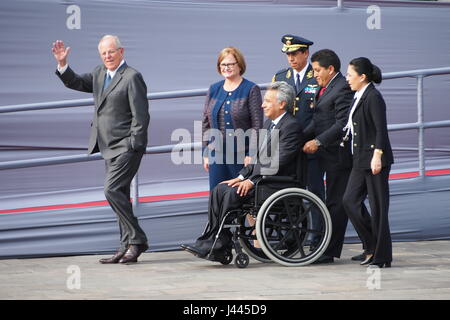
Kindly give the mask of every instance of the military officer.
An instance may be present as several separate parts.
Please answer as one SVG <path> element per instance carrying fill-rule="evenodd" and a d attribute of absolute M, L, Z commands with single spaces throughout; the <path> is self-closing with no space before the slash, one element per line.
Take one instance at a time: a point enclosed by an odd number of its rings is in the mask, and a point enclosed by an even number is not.
<path fill-rule="evenodd" d="M 310 121 L 313 113 L 313 104 L 316 91 L 319 87 L 314 77 L 312 67 L 308 62 L 309 52 L 309 46 L 313 45 L 313 42 L 301 37 L 290 35 L 284 35 L 282 39 L 283 46 L 281 50 L 286 56 L 290 67 L 282 69 L 275 74 L 272 81 L 285 81 L 296 89 L 296 105 L 293 113 L 303 130 Z"/>
<path fill-rule="evenodd" d="M 296 89 L 296 101 L 293 114 L 303 130 L 312 121 L 315 94 L 319 87 L 314 76 L 311 64 L 308 62 L 309 54 L 309 48 L 314 42 L 295 35 L 288 34 L 283 36 L 281 40 L 283 44 L 281 51 L 285 53 L 290 67 L 282 69 L 273 76 L 272 82 L 277 81 L 285 81 Z M 307 189 L 317 195 L 321 200 L 325 201 L 324 173 L 320 168 L 315 154 L 308 154 L 308 174 Z M 316 235 L 311 235 L 309 239 L 313 247 L 318 240 Z M 320 221 L 315 220 L 313 215 L 312 223 L 313 227 L 320 228 Z"/>

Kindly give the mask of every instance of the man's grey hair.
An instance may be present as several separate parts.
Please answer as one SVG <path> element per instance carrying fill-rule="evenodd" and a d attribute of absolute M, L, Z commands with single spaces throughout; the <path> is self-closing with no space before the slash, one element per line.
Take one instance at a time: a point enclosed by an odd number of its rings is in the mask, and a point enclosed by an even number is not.
<path fill-rule="evenodd" d="M 285 110 L 292 113 L 293 107 L 294 107 L 295 91 L 293 87 L 286 82 L 282 81 L 278 81 L 270 84 L 267 90 L 276 90 L 277 92 L 277 99 L 278 103 L 286 102 Z"/>
<path fill-rule="evenodd" d="M 99 42 L 99 44 L 105 40 L 110 38 L 114 40 L 116 47 L 116 49 L 118 49 L 122 48 L 122 46 L 120 41 L 118 37 L 119 36 L 113 35 L 104 35 Z"/>

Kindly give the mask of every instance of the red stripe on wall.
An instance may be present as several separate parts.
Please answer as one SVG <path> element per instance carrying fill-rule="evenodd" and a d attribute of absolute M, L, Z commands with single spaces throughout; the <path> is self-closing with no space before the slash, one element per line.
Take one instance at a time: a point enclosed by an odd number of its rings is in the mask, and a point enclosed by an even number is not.
<path fill-rule="evenodd" d="M 0 214 L 40 211 L 56 210 L 67 209 L 80 208 L 93 207 L 104 206 L 108 206 L 108 202 L 105 200 L 101 201 L 87 202 L 82 203 L 66 204 L 58 205 L 44 206 L 25 208 L 12 209 L 0 210 Z M 204 192 L 200 192 L 180 194 L 167 195 L 140 197 L 139 200 L 140 203 L 145 203 L 170 200 L 181 199 L 195 198 L 202 197 L 207 197 L 209 194 L 208 190 Z"/>
<path fill-rule="evenodd" d="M 0 210 L 0 214 L 12 213 L 25 212 L 40 211 L 55 210 L 62 209 L 79 208 L 90 207 L 103 206 L 107 206 L 108 202 L 105 200 L 103 201 L 87 202 L 83 203 L 65 204 L 59 205 L 43 206 L 27 208 L 11 209 L 4 210 Z"/>
<path fill-rule="evenodd" d="M 415 172 L 409 172 L 401 173 L 391 174 L 389 175 L 389 179 L 394 180 L 401 179 L 405 179 L 409 178 L 418 177 L 419 176 L 419 172 L 417 171 L 413 171 Z"/>
<path fill-rule="evenodd" d="M 390 174 L 389 179 L 395 180 L 398 179 L 405 179 L 409 178 L 418 177 L 419 175 L 419 171 L 415 171 L 411 172 L 399 173 L 394 174 Z M 439 169 L 435 170 L 427 170 L 425 173 L 426 176 L 433 176 L 446 175 L 450 174 L 450 169 Z"/>
<path fill-rule="evenodd" d="M 78 203 L 57 205 L 43 206 L 24 208 L 0 210 L 0 214 L 33 212 L 40 211 L 56 210 L 91 207 L 108 206 L 108 202 L 105 200 L 101 201 Z M 207 190 L 203 192 L 200 192 L 177 194 L 153 196 L 139 197 L 139 203 L 146 203 L 179 199 L 206 197 L 210 194 Z M 420 176 L 418 171 L 414 171 L 410 172 L 392 174 L 388 177 L 392 180 L 412 178 Z M 427 176 L 433 176 L 446 175 L 450 174 L 450 169 L 441 169 L 437 170 L 429 170 L 424 174 Z"/>
<path fill-rule="evenodd" d="M 445 175 L 450 174 L 450 169 L 441 169 L 437 170 L 429 170 L 425 172 L 426 176 L 430 176 Z"/>
<path fill-rule="evenodd" d="M 139 202 L 145 203 L 150 202 L 162 201 L 178 199 L 185 199 L 190 198 L 205 197 L 209 196 L 209 191 L 205 191 L 203 192 L 188 193 L 182 194 L 163 195 L 157 196 L 151 196 L 143 197 L 139 198 Z"/>

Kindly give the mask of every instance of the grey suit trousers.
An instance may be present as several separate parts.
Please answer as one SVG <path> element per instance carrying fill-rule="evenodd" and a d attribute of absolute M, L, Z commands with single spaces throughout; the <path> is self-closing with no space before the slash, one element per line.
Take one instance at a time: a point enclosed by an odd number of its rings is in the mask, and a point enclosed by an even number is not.
<path fill-rule="evenodd" d="M 144 232 L 138 223 L 138 219 L 134 216 L 130 199 L 130 186 L 133 178 L 138 170 L 144 151 L 129 150 L 111 159 L 105 160 L 106 166 L 106 175 L 104 189 L 105 195 L 111 207 L 117 216 L 120 232 L 120 242 L 121 244 L 120 251 L 125 251 L 130 244 L 146 244 L 148 240 Z"/>

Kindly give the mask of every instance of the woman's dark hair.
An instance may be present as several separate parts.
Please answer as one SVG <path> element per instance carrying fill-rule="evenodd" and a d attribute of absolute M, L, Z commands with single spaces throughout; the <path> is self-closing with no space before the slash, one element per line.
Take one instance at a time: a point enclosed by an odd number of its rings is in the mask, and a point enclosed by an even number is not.
<path fill-rule="evenodd" d="M 382 74 L 380 69 L 375 65 L 373 65 L 369 59 L 365 57 L 359 57 L 352 60 L 351 60 L 349 64 L 353 66 L 354 70 L 360 75 L 361 75 L 365 74 L 369 82 L 373 82 L 378 84 L 381 83 L 382 79 Z"/>

